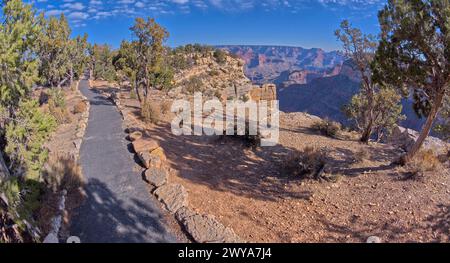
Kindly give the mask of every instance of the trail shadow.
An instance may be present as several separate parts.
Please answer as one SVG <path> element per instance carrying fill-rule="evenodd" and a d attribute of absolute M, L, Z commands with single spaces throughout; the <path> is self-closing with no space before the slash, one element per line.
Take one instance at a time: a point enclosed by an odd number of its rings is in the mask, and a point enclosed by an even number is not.
<path fill-rule="evenodd" d="M 86 195 L 85 203 L 77 210 L 71 226 L 71 234 L 79 237 L 82 243 L 128 243 L 163 242 L 169 241 L 165 238 L 168 234 L 160 223 L 164 220 L 160 214 L 152 207 L 136 199 L 131 199 L 130 203 L 126 203 L 121 200 L 103 183 L 96 179 L 90 179 L 85 187 Z"/>

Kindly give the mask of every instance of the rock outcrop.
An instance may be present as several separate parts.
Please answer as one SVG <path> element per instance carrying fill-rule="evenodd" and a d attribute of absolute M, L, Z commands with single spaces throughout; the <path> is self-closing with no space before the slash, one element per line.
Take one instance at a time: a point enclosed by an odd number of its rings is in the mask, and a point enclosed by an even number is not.
<path fill-rule="evenodd" d="M 404 150 L 404 151 L 408 151 L 413 145 L 417 140 L 419 136 L 419 133 L 413 130 L 409 129 L 399 126 L 397 126 L 389 137 L 388 142 Z M 423 149 L 436 151 L 435 152 L 438 154 L 446 153 L 449 149 L 450 145 L 436 137 L 428 136 L 424 142 L 422 146 Z"/>

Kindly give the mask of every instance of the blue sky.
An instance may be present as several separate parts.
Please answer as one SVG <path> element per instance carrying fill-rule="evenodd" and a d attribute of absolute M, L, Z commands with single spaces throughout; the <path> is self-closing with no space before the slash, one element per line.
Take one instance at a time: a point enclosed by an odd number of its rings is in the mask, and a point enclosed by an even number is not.
<path fill-rule="evenodd" d="M 300 46 L 309 48 L 318 47 L 328 50 L 340 49 L 340 47 L 334 36 L 334 32 L 342 19 L 348 19 L 356 26 L 361 28 L 364 32 L 376 34 L 379 30 L 377 19 L 377 12 L 384 4 L 385 0 L 62 0 L 58 1 L 44 0 L 31 0 L 39 10 L 46 12 L 47 16 L 65 14 L 68 18 L 73 28 L 74 34 L 88 33 L 90 42 L 105 43 L 117 47 L 122 39 L 130 39 L 132 36 L 129 29 L 136 17 L 153 17 L 170 32 L 169 45 L 174 46 L 183 45 L 189 43 L 199 43 L 212 45 L 231 44 L 278 45 Z"/>

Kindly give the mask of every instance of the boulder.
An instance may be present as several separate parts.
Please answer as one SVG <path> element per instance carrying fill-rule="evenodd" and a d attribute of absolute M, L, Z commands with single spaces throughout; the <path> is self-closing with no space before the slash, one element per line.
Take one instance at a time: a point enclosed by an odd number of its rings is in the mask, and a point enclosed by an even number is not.
<path fill-rule="evenodd" d="M 150 152 L 160 147 L 157 141 L 150 139 L 146 138 L 142 138 L 132 142 L 133 148 L 136 153 Z"/>
<path fill-rule="evenodd" d="M 163 167 L 167 159 L 163 150 L 161 147 L 159 147 L 150 152 L 147 151 L 139 153 L 138 156 L 141 162 L 145 168 L 157 168 L 159 169 Z"/>
<path fill-rule="evenodd" d="M 420 134 L 417 131 L 399 126 L 398 126 L 393 129 L 391 134 L 388 139 L 388 142 L 406 151 L 410 149 L 417 140 Z M 437 153 L 441 153 L 446 152 L 449 145 L 445 142 L 436 137 L 428 136 L 424 142 L 422 148 L 428 150 L 432 150 Z"/>
<path fill-rule="evenodd" d="M 176 213 L 180 208 L 187 206 L 188 193 L 182 185 L 178 184 L 166 184 L 156 189 L 154 193 L 158 200 L 163 203 L 165 207 L 168 211 L 172 213 Z"/>
<path fill-rule="evenodd" d="M 156 168 L 149 168 L 145 173 L 145 177 L 148 182 L 152 185 L 157 188 L 162 186 L 168 182 L 168 174 L 165 170 Z"/>

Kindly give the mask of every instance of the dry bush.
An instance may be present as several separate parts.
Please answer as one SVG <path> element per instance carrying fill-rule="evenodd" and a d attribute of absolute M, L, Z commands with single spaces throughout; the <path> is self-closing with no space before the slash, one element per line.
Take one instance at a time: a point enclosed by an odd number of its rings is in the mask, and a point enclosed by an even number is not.
<path fill-rule="evenodd" d="M 337 138 L 340 134 L 342 127 L 340 123 L 336 122 L 333 121 L 327 118 L 317 121 L 310 127 L 313 129 L 318 131 L 323 135 L 334 138 Z"/>
<path fill-rule="evenodd" d="M 300 151 L 296 151 L 290 154 L 284 162 L 283 165 L 283 169 L 285 174 L 302 179 L 315 179 L 317 180 L 322 178 L 326 163 L 327 157 L 325 153 L 319 149 L 312 147 L 307 147 Z"/>
<path fill-rule="evenodd" d="M 164 115 L 168 113 L 169 112 L 170 112 L 171 107 L 172 103 L 170 101 L 166 100 L 164 100 L 161 104 L 161 113 Z"/>
<path fill-rule="evenodd" d="M 422 150 L 403 168 L 406 178 L 415 179 L 421 178 L 428 172 L 435 172 L 439 170 L 442 166 L 441 162 L 434 152 L 433 150 Z"/>
<path fill-rule="evenodd" d="M 355 163 L 361 163 L 370 158 L 370 154 L 368 149 L 366 148 L 362 148 L 354 155 L 354 159 Z"/>
<path fill-rule="evenodd" d="M 86 111 L 87 107 L 85 102 L 82 101 L 78 102 L 78 103 L 74 105 L 73 109 L 73 113 L 76 114 L 82 113 Z"/>
<path fill-rule="evenodd" d="M 48 100 L 48 108 L 51 115 L 56 119 L 58 124 L 66 124 L 71 122 L 71 117 L 65 106 L 60 107 L 56 105 L 56 104 L 52 98 Z"/>
<path fill-rule="evenodd" d="M 74 157 L 66 154 L 55 154 L 50 156 L 48 161 L 44 169 L 43 173 L 43 177 L 46 184 L 48 188 L 55 192 L 66 190 L 70 192 L 83 186 L 83 178 L 81 168 L 78 164 Z"/>
<path fill-rule="evenodd" d="M 155 106 L 155 105 L 148 101 L 147 101 L 143 103 L 141 109 L 141 115 L 145 122 L 156 124 L 159 122 L 160 118 L 160 109 Z"/>

